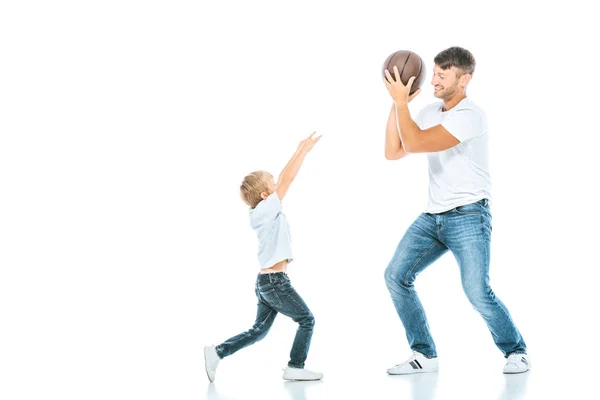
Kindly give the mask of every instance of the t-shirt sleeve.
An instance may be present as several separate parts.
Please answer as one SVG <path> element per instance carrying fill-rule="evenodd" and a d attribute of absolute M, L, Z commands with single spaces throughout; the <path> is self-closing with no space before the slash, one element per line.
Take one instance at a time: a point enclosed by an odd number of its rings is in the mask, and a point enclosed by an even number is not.
<path fill-rule="evenodd" d="M 282 208 L 282 204 L 276 192 L 275 192 L 270 195 L 264 200 L 259 203 L 251 213 L 251 221 L 252 225 L 261 225 L 264 221 L 268 220 L 273 219 L 281 212 Z"/>
<path fill-rule="evenodd" d="M 476 110 L 465 108 L 466 109 L 461 109 L 450 115 L 442 122 L 442 126 L 462 143 L 471 139 L 477 138 L 485 133 L 485 125 L 484 116 Z"/>
<path fill-rule="evenodd" d="M 424 109 L 421 109 L 414 120 L 417 125 L 420 129 L 424 129 L 423 126 L 423 117 Z"/>

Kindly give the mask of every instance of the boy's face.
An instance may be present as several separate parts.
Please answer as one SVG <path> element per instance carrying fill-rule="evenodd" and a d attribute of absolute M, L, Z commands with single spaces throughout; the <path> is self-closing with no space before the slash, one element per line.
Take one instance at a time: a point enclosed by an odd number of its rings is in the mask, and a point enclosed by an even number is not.
<path fill-rule="evenodd" d="M 275 191 L 275 185 L 273 176 L 271 176 L 265 179 L 267 179 L 267 184 L 268 190 L 267 192 L 263 192 L 261 193 L 261 197 L 263 200 L 265 199 Z"/>

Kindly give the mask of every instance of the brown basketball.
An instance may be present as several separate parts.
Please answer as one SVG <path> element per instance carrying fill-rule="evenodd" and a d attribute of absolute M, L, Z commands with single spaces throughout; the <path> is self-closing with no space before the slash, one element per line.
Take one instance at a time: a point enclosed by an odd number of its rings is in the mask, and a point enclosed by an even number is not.
<path fill-rule="evenodd" d="M 393 79 L 397 79 L 395 76 L 393 67 L 397 66 L 401 81 L 405 86 L 411 77 L 416 76 L 411 88 L 410 94 L 412 94 L 421 87 L 422 84 L 425 77 L 424 64 L 420 56 L 413 52 L 408 50 L 399 50 L 389 55 L 386 59 L 383 65 L 382 70 L 383 77 L 386 78 L 385 71 L 387 68 Z"/>

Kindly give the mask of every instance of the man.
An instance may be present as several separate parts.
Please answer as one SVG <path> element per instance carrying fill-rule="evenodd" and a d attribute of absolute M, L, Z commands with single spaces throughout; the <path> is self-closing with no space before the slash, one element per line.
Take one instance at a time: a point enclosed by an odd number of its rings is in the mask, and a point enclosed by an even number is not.
<path fill-rule="evenodd" d="M 411 153 L 427 153 L 429 169 L 429 200 L 426 209 L 407 230 L 385 272 L 385 281 L 398 314 L 404 326 L 413 355 L 405 362 L 388 369 L 389 374 L 407 374 L 438 371 L 438 362 L 436 348 L 430 332 L 425 313 L 413 285 L 416 276 L 446 252 L 451 251 L 459 265 L 463 289 L 474 308 L 482 315 L 498 347 L 507 359 L 503 373 L 521 373 L 530 369 L 525 343 L 504 304 L 496 297 L 489 284 L 490 245 L 491 237 L 490 191 L 491 187 L 488 164 L 488 133 L 485 113 L 467 97 L 466 88 L 472 77 L 476 60 L 468 50 L 458 47 L 451 47 L 439 53 L 434 60 L 434 74 L 431 82 L 434 87 L 434 95 L 443 101 L 426 106 L 413 122 L 407 105 L 421 90 L 409 95 L 414 76 L 405 85 L 400 81 L 398 68 L 387 72 L 384 81 L 394 102 L 388 121 L 386 132 L 385 157 L 390 160 L 397 160 Z"/>

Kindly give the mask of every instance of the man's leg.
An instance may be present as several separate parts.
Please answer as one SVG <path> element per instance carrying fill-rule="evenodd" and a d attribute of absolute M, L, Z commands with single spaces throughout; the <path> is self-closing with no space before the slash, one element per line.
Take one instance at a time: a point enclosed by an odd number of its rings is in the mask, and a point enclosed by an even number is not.
<path fill-rule="evenodd" d="M 460 268 L 463 289 L 472 305 L 483 317 L 492 335 L 494 342 L 507 358 L 511 354 L 526 354 L 526 344 L 514 323 L 506 307 L 491 289 L 489 279 L 490 250 L 491 236 L 491 215 L 486 200 L 472 204 L 459 207 L 446 213 L 446 219 L 440 237 L 452 252 L 456 259 Z"/>
<path fill-rule="evenodd" d="M 385 271 L 385 281 L 392 298 L 393 303 L 405 329 L 407 338 L 411 349 L 420 353 L 429 358 L 437 357 L 435 345 L 431 335 L 425 312 L 413 285 L 417 275 L 447 251 L 447 247 L 437 239 L 437 231 L 436 216 L 429 214 L 421 214 L 408 229 L 398 245 L 394 255 Z"/>

